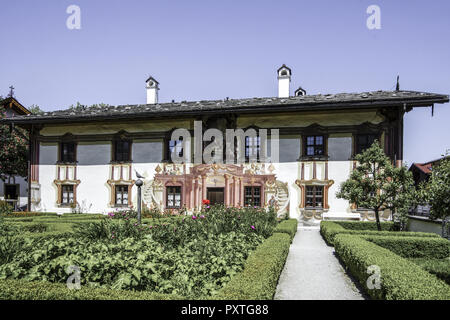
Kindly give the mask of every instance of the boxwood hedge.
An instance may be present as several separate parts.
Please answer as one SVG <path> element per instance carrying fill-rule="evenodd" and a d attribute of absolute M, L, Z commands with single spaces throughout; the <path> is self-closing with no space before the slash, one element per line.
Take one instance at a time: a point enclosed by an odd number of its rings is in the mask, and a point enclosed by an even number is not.
<path fill-rule="evenodd" d="M 441 259 L 418 258 L 408 259 L 422 268 L 432 274 L 434 274 L 439 278 L 443 280 L 450 285 L 450 262 L 449 258 Z"/>
<path fill-rule="evenodd" d="M 289 235 L 284 233 L 275 233 L 256 248 L 257 249 L 251 254 L 247 260 L 243 270 L 232 278 L 212 299 L 237 300 L 266 300 L 273 299 L 276 289 L 279 277 L 284 266 L 289 250 L 291 239 Z"/>
<path fill-rule="evenodd" d="M 377 226 L 375 222 L 367 221 L 333 221 L 333 223 L 335 223 L 339 225 L 348 230 L 369 230 L 378 231 Z M 382 231 L 393 231 L 394 226 L 393 222 L 386 221 L 388 222 L 381 222 L 381 225 Z"/>
<path fill-rule="evenodd" d="M 407 237 L 385 236 L 363 236 L 363 238 L 395 253 L 404 258 L 419 258 L 440 259 L 444 259 L 450 257 L 450 242 L 444 238 L 424 237 Z"/>
<path fill-rule="evenodd" d="M 343 227 L 341 221 L 339 224 L 334 221 L 322 221 L 320 225 L 320 230 L 321 234 L 325 240 L 329 245 L 333 245 L 335 236 L 338 234 L 366 235 L 380 236 L 415 237 L 426 237 L 439 238 L 439 235 L 433 233 L 415 232 L 409 232 L 387 231 L 381 231 L 356 229 L 356 226 L 352 229 L 347 229 Z M 389 224 L 384 224 L 385 228 L 389 228 Z M 355 224 L 365 222 L 352 222 Z M 372 222 L 368 223 L 376 224 Z"/>
<path fill-rule="evenodd" d="M 79 290 L 73 289 L 68 289 L 64 284 L 39 281 L 30 282 L 22 280 L 0 280 L 0 300 L 180 300 L 184 298 L 176 295 L 162 294 L 152 292 L 124 290 L 117 290 L 98 288 L 81 287 Z"/>
<path fill-rule="evenodd" d="M 369 296 L 375 299 L 398 300 L 437 300 L 442 299 L 446 300 L 450 299 L 450 286 L 444 282 L 415 264 L 390 251 L 360 237 L 349 234 L 340 234 L 335 237 L 334 242 L 336 252 L 340 258 L 350 271 L 359 281 Z M 369 289 L 366 282 L 371 273 L 368 273 L 368 267 L 374 265 L 380 267 L 381 277 L 380 289 Z"/>
<path fill-rule="evenodd" d="M 275 229 L 274 228 L 274 233 L 286 233 L 290 235 L 292 241 L 297 231 L 298 221 L 297 219 L 288 219 L 290 220 L 285 220 L 279 223 Z"/>

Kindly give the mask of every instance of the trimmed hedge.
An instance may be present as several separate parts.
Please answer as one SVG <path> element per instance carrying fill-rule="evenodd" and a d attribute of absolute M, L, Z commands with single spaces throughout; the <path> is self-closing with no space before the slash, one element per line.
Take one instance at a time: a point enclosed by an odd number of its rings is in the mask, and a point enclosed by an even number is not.
<path fill-rule="evenodd" d="M 423 237 L 440 238 L 440 236 L 436 234 L 432 233 L 417 232 L 393 231 L 384 231 L 362 230 L 350 230 L 345 228 L 339 224 L 333 221 L 322 221 L 320 225 L 320 230 L 321 234 L 325 240 L 329 245 L 333 245 L 336 235 L 341 234 L 363 235 L 382 236 L 410 237 Z M 356 223 L 363 223 L 361 222 L 353 222 Z"/>
<path fill-rule="evenodd" d="M 274 234 L 257 247 L 257 248 L 248 258 L 243 270 L 234 276 L 216 295 L 210 298 L 221 300 L 272 300 L 275 293 L 279 277 L 283 269 L 289 250 L 291 239 L 289 235 L 284 233 L 274 233 Z"/>
<path fill-rule="evenodd" d="M 340 234 L 335 237 L 335 250 L 339 257 L 351 272 L 359 281 L 368 295 L 375 299 L 396 300 L 446 300 L 450 299 L 450 286 L 444 282 L 415 264 L 390 251 L 360 237 L 348 234 Z M 368 278 L 371 274 L 367 272 L 368 267 L 374 265 L 379 266 L 381 273 L 381 289 L 368 289 L 366 282 Z"/>
<path fill-rule="evenodd" d="M 409 260 L 418 265 L 430 273 L 435 275 L 450 285 L 450 261 L 448 258 L 442 259 L 414 258 Z"/>
<path fill-rule="evenodd" d="M 141 291 L 118 290 L 99 288 L 90 288 L 82 286 L 80 290 L 71 290 L 67 288 L 65 284 L 45 282 L 44 281 L 34 282 L 30 282 L 22 280 L 0 280 L 0 300 L 180 300 L 184 298 L 180 296 Z"/>
<path fill-rule="evenodd" d="M 448 240 L 441 238 L 409 237 L 381 236 L 363 236 L 362 238 L 367 240 L 391 251 L 404 258 L 420 258 L 441 259 L 448 258 L 450 254 L 450 243 Z"/>
<path fill-rule="evenodd" d="M 274 228 L 274 233 L 286 233 L 290 235 L 292 241 L 297 231 L 298 221 L 297 219 L 288 219 L 290 220 L 285 220 L 279 223 L 275 229 Z"/>
<path fill-rule="evenodd" d="M 369 230 L 378 231 L 377 228 L 376 222 L 366 221 L 333 221 L 333 223 L 335 223 L 339 225 L 348 230 Z M 392 222 L 380 222 L 382 231 L 393 231 L 394 227 L 394 223 Z"/>

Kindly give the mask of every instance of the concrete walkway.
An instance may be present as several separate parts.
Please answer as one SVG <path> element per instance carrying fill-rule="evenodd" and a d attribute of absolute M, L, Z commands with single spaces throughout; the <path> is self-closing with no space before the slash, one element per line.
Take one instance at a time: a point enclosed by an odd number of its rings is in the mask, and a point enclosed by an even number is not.
<path fill-rule="evenodd" d="M 306 227 L 299 226 L 297 233 L 290 248 L 289 254 L 284 269 L 281 274 L 275 296 L 275 300 L 363 300 L 365 297 L 345 271 L 338 259 L 334 254 L 334 248 L 327 245 L 320 235 L 319 227 Z"/>

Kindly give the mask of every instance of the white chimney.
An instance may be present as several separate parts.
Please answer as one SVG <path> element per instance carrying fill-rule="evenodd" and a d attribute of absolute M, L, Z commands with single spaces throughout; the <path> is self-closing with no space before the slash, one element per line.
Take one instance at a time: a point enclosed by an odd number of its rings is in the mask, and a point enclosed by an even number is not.
<path fill-rule="evenodd" d="M 281 98 L 285 98 L 290 96 L 290 89 L 291 73 L 291 69 L 284 64 L 277 70 L 278 76 L 278 97 Z"/>
<path fill-rule="evenodd" d="M 150 76 L 146 81 L 147 100 L 147 104 L 157 104 L 158 102 L 158 98 L 159 84 L 154 78 Z"/>

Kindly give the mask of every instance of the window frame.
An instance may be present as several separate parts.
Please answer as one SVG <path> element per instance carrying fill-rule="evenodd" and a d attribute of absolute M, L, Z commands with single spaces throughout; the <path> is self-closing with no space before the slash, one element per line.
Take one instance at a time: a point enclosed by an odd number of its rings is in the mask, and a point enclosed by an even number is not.
<path fill-rule="evenodd" d="M 182 207 L 182 186 L 166 186 L 166 209 L 181 209 Z M 179 193 L 179 206 L 175 206 L 176 200 L 175 198 L 177 194 L 178 195 Z M 169 197 L 173 196 L 172 201 L 173 205 L 171 206 L 169 206 Z M 170 192 L 168 191 L 172 188 L 180 191 L 179 192 Z"/>
<path fill-rule="evenodd" d="M 60 205 L 63 206 L 70 206 L 70 205 L 75 203 L 75 186 L 71 184 L 62 184 L 61 187 L 61 200 Z M 64 202 L 64 196 L 66 192 L 67 194 L 67 196 L 68 202 Z M 67 192 L 65 189 L 68 187 L 72 188 L 70 189 L 72 190 Z M 70 193 L 72 196 L 72 201 L 70 201 Z"/>
<path fill-rule="evenodd" d="M 181 149 L 178 153 L 179 158 L 184 156 L 183 140 L 181 139 L 177 140 L 173 140 L 169 138 L 166 141 L 166 151 L 167 149 L 166 155 L 167 161 L 171 163 L 173 162 L 171 158 L 172 148 L 179 148 Z M 181 142 L 181 143 L 180 147 L 177 147 L 177 142 Z M 171 146 L 171 144 L 173 141 L 173 146 Z"/>
<path fill-rule="evenodd" d="M 306 185 L 305 188 L 305 193 L 304 197 L 305 209 L 324 209 L 324 195 L 325 189 L 323 185 Z M 313 188 L 312 203 L 312 205 L 308 205 L 308 198 L 311 198 L 308 194 L 309 189 Z M 317 206 L 317 202 L 318 204 L 317 198 L 321 199 L 320 204 L 321 202 L 321 206 Z M 320 187 L 321 195 L 317 197 L 317 191 Z"/>
<path fill-rule="evenodd" d="M 73 141 L 63 141 L 59 143 L 59 163 L 76 163 L 77 161 L 77 143 Z M 72 158 L 66 159 L 64 155 L 65 147 L 66 146 L 72 146 L 73 150 L 70 151 L 72 152 L 67 152 L 67 156 L 71 155 Z"/>
<path fill-rule="evenodd" d="M 261 193 L 262 189 L 261 186 L 244 186 L 244 206 L 248 206 L 255 207 L 253 206 L 260 207 L 261 207 Z M 250 200 L 251 198 L 251 204 L 249 204 L 248 205 L 247 200 L 249 198 L 247 195 L 247 190 L 250 189 L 251 191 L 251 195 Z M 257 195 L 255 195 L 255 190 L 257 189 L 259 190 L 259 194 Z M 255 199 L 257 198 L 258 200 L 258 204 L 255 204 Z"/>
<path fill-rule="evenodd" d="M 248 163 L 250 162 L 250 150 L 254 151 L 256 148 L 256 162 L 260 162 L 261 154 L 261 139 L 258 133 L 255 137 L 247 136 L 247 134 L 244 138 L 244 154 L 245 162 Z M 256 139 L 256 147 L 250 145 L 250 138 L 252 138 Z"/>
<path fill-rule="evenodd" d="M 130 203 L 129 198 L 130 193 L 129 192 L 129 185 L 119 184 L 114 186 L 114 205 L 118 207 L 125 207 L 129 206 Z M 126 190 L 127 197 L 126 199 L 126 203 L 123 203 L 124 199 L 122 198 Z M 119 193 L 121 196 L 121 201 L 122 203 L 118 203 L 118 197 Z"/>
<path fill-rule="evenodd" d="M 304 157 L 308 157 L 312 158 L 317 157 L 326 157 L 327 151 L 326 147 L 327 139 L 327 135 L 319 133 L 310 133 L 312 134 L 307 134 L 303 135 L 303 153 Z M 322 153 L 321 154 L 317 154 L 316 152 L 316 148 L 317 146 L 321 146 Z M 312 147 L 314 151 L 312 155 L 308 154 L 308 147 Z M 318 136 L 322 138 L 322 144 L 317 144 L 317 140 Z M 312 144 L 308 144 L 308 140 L 312 137 L 314 139 L 314 143 Z"/>
<path fill-rule="evenodd" d="M 355 138 L 355 150 L 354 155 L 360 154 L 361 153 L 372 145 L 375 140 L 378 140 L 380 143 L 380 134 L 376 133 L 359 133 L 354 136 Z M 366 146 L 364 149 L 360 148 L 359 139 L 362 137 L 369 137 L 369 136 L 373 137 L 372 141 L 370 144 L 366 142 Z"/>
<path fill-rule="evenodd" d="M 114 162 L 123 163 L 132 161 L 131 157 L 132 149 L 132 140 L 130 139 L 115 139 L 114 141 L 113 139 L 112 162 Z M 122 148 L 123 148 L 120 153 L 118 153 L 118 145 L 121 143 L 128 143 L 128 150 L 124 151 L 125 148 L 121 147 Z M 122 156 L 126 154 L 128 154 L 128 157 L 124 157 Z M 118 157 L 119 154 L 122 155 Z"/>

